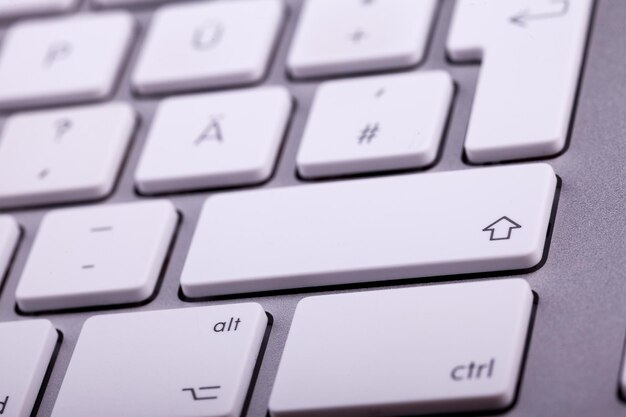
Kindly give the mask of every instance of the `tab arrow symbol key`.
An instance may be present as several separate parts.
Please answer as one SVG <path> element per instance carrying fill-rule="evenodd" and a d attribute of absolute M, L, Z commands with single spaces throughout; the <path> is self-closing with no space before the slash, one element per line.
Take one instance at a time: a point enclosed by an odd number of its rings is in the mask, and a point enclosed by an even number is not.
<path fill-rule="evenodd" d="M 504 240 L 508 240 L 511 238 L 512 230 L 521 228 L 522 226 L 505 216 L 504 216 L 482 229 L 483 232 L 490 232 L 490 241 Z"/>

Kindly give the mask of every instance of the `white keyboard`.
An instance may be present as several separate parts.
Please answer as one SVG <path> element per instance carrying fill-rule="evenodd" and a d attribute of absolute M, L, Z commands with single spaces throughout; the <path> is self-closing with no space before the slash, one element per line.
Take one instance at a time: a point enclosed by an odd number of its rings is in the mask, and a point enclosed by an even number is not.
<path fill-rule="evenodd" d="M 594 215 L 601 204 L 617 236 L 626 232 L 620 210 L 607 195 L 626 195 L 619 185 L 604 185 L 600 172 L 578 169 L 589 160 L 615 167 L 623 145 L 603 145 L 588 127 L 593 116 L 593 95 L 582 88 L 591 52 L 620 54 L 614 72 L 626 67 L 625 43 L 595 21 L 626 18 L 626 3 L 599 0 L 0 0 L 0 417 L 385 417 L 426 415 L 609 416 L 626 414 L 626 370 L 622 364 L 624 320 L 612 321 L 612 354 L 593 357 L 594 344 L 581 334 L 610 324 L 584 300 L 581 287 L 626 266 L 599 262 L 598 255 L 621 251 L 621 239 L 604 252 L 586 243 L 600 245 L 592 220 L 577 224 L 576 219 Z M 615 310 L 626 293 L 607 287 L 592 306 Z M 614 40 L 613 48 L 589 49 L 594 36 Z M 568 386 L 564 378 L 589 376 L 595 382 Z M 609 105 L 626 110 L 618 93 Z M 566 318 L 587 316 L 590 321 L 573 323 Z M 585 361 L 598 365 L 590 374 Z M 582 386 L 591 393 L 573 394 Z"/>

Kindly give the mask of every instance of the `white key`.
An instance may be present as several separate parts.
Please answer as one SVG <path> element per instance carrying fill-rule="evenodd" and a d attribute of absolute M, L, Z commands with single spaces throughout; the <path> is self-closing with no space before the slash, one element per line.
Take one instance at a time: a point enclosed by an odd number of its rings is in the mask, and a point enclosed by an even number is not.
<path fill-rule="evenodd" d="M 121 103 L 18 114 L 10 117 L 4 127 L 0 143 L 0 207 L 10 207 L 87 200 L 104 197 L 112 191 L 136 123 L 136 116 L 131 106 Z"/>
<path fill-rule="evenodd" d="M 242 409 L 267 325 L 267 316 L 259 304 L 245 304 L 217 306 L 91 317 L 84 325 L 52 413 L 52 417 L 84 416 L 97 417 L 125 416 L 142 417 L 240 417 Z"/>
<path fill-rule="evenodd" d="M 30 417 L 31 413 L 55 348 L 58 337 L 57 332 L 49 320 L 30 320 L 26 321 L 0 323 L 0 378 L 0 416 L 5 417 Z"/>
<path fill-rule="evenodd" d="M 12 217 L 4 215 L 0 217 L 0 287 L 18 242 L 20 235 L 20 229 L 16 221 Z"/>
<path fill-rule="evenodd" d="M 462 61 L 482 59 L 483 63 L 466 138 L 465 151 L 469 160 L 478 163 L 548 156 L 560 152 L 565 146 L 582 63 L 593 0 L 509 0 L 458 0 L 448 41 L 448 53 L 455 60 Z"/>
<path fill-rule="evenodd" d="M 120 11 L 95 14 L 84 14 L 74 17 L 23 22 L 12 26 L 7 32 L 0 58 L 0 108 L 37 106 L 103 99 L 111 93 L 133 36 L 134 22 L 130 14 Z"/>
<path fill-rule="evenodd" d="M 193 297 L 396 279 L 531 268 L 541 262 L 557 181 L 550 165 L 536 164 L 429 174 L 418 174 L 233 193 L 209 197 L 204 205 L 181 278 L 184 295 Z"/>
<path fill-rule="evenodd" d="M 205 2 L 166 6 L 158 10 L 154 17 L 133 78 L 133 85 L 140 93 L 157 93 L 253 83 L 261 79 L 265 74 L 280 27 L 283 15 L 283 3 L 279 0 L 234 0 L 225 2 Z"/>
<path fill-rule="evenodd" d="M 529 286 L 523 279 L 432 286 L 306 298 L 298 305 L 281 361 L 269 406 L 272 417 L 307 416 L 343 416 L 348 417 L 389 416 L 495 410 L 507 408 L 514 400 L 532 310 L 533 296 Z"/>
<path fill-rule="evenodd" d="M 177 212 L 169 201 L 156 201 L 68 209 L 52 211 L 44 217 L 16 291 L 17 304 L 22 311 L 29 312 L 141 302 L 149 298 L 153 293 L 177 223 Z"/>
<path fill-rule="evenodd" d="M 224 186 L 254 184 L 268 179 L 273 171 L 290 113 L 292 102 L 288 91 L 281 87 L 265 87 L 257 89 L 224 93 L 171 98 L 163 101 L 158 110 L 136 173 L 137 188 L 144 193 L 179 191 Z"/>
<path fill-rule="evenodd" d="M 431 26 L 437 4 L 437 0 L 310 0 L 305 3 L 296 32 L 292 48 L 287 61 L 290 72 L 297 77 L 310 77 L 343 74 L 386 69 L 406 68 L 418 64 L 425 54 Z"/>
<path fill-rule="evenodd" d="M 79 0 L 0 0 L 0 18 L 5 19 L 33 15 L 65 12 L 70 10 L 77 6 Z"/>
<path fill-rule="evenodd" d="M 168 0 L 91 0 L 95 5 L 99 7 L 115 7 L 120 6 L 141 5 L 151 5 L 164 2 Z"/>
<path fill-rule="evenodd" d="M 434 162 L 447 118 L 453 94 L 453 83 L 449 75 L 442 71 L 419 73 L 327 82 L 321 85 L 316 95 L 297 159 L 298 169 L 303 177 L 318 177 L 396 169 L 424 167 Z"/>

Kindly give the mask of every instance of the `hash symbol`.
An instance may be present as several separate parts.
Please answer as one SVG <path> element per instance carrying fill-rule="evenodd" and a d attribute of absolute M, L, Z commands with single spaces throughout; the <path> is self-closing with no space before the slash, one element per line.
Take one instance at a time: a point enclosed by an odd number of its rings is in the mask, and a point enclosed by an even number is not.
<path fill-rule="evenodd" d="M 369 144 L 376 137 L 379 132 L 380 128 L 378 123 L 376 123 L 371 125 L 369 124 L 366 125 L 361 132 L 358 138 L 358 144 Z"/>

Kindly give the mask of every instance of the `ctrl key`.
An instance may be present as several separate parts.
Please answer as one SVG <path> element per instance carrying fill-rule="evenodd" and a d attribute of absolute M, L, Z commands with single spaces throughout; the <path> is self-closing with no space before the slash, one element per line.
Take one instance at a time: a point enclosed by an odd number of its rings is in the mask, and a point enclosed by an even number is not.
<path fill-rule="evenodd" d="M 30 416 L 52 357 L 58 338 L 58 334 L 49 320 L 28 320 L 30 321 L 8 322 L 0 323 L 0 417 L 26 417 Z"/>
<path fill-rule="evenodd" d="M 414 415 L 457 412 L 501 410 L 513 405 L 532 311 L 533 295 L 526 281 L 519 279 L 475 282 L 313 297 L 305 299 L 298 305 L 280 365 L 270 401 L 271 417 L 340 416 L 345 417 Z"/>
<path fill-rule="evenodd" d="M 260 305 L 252 303 L 108 315 L 92 317 L 85 322 L 52 413 L 52 417 L 240 417 L 268 322 L 267 316 Z"/>

